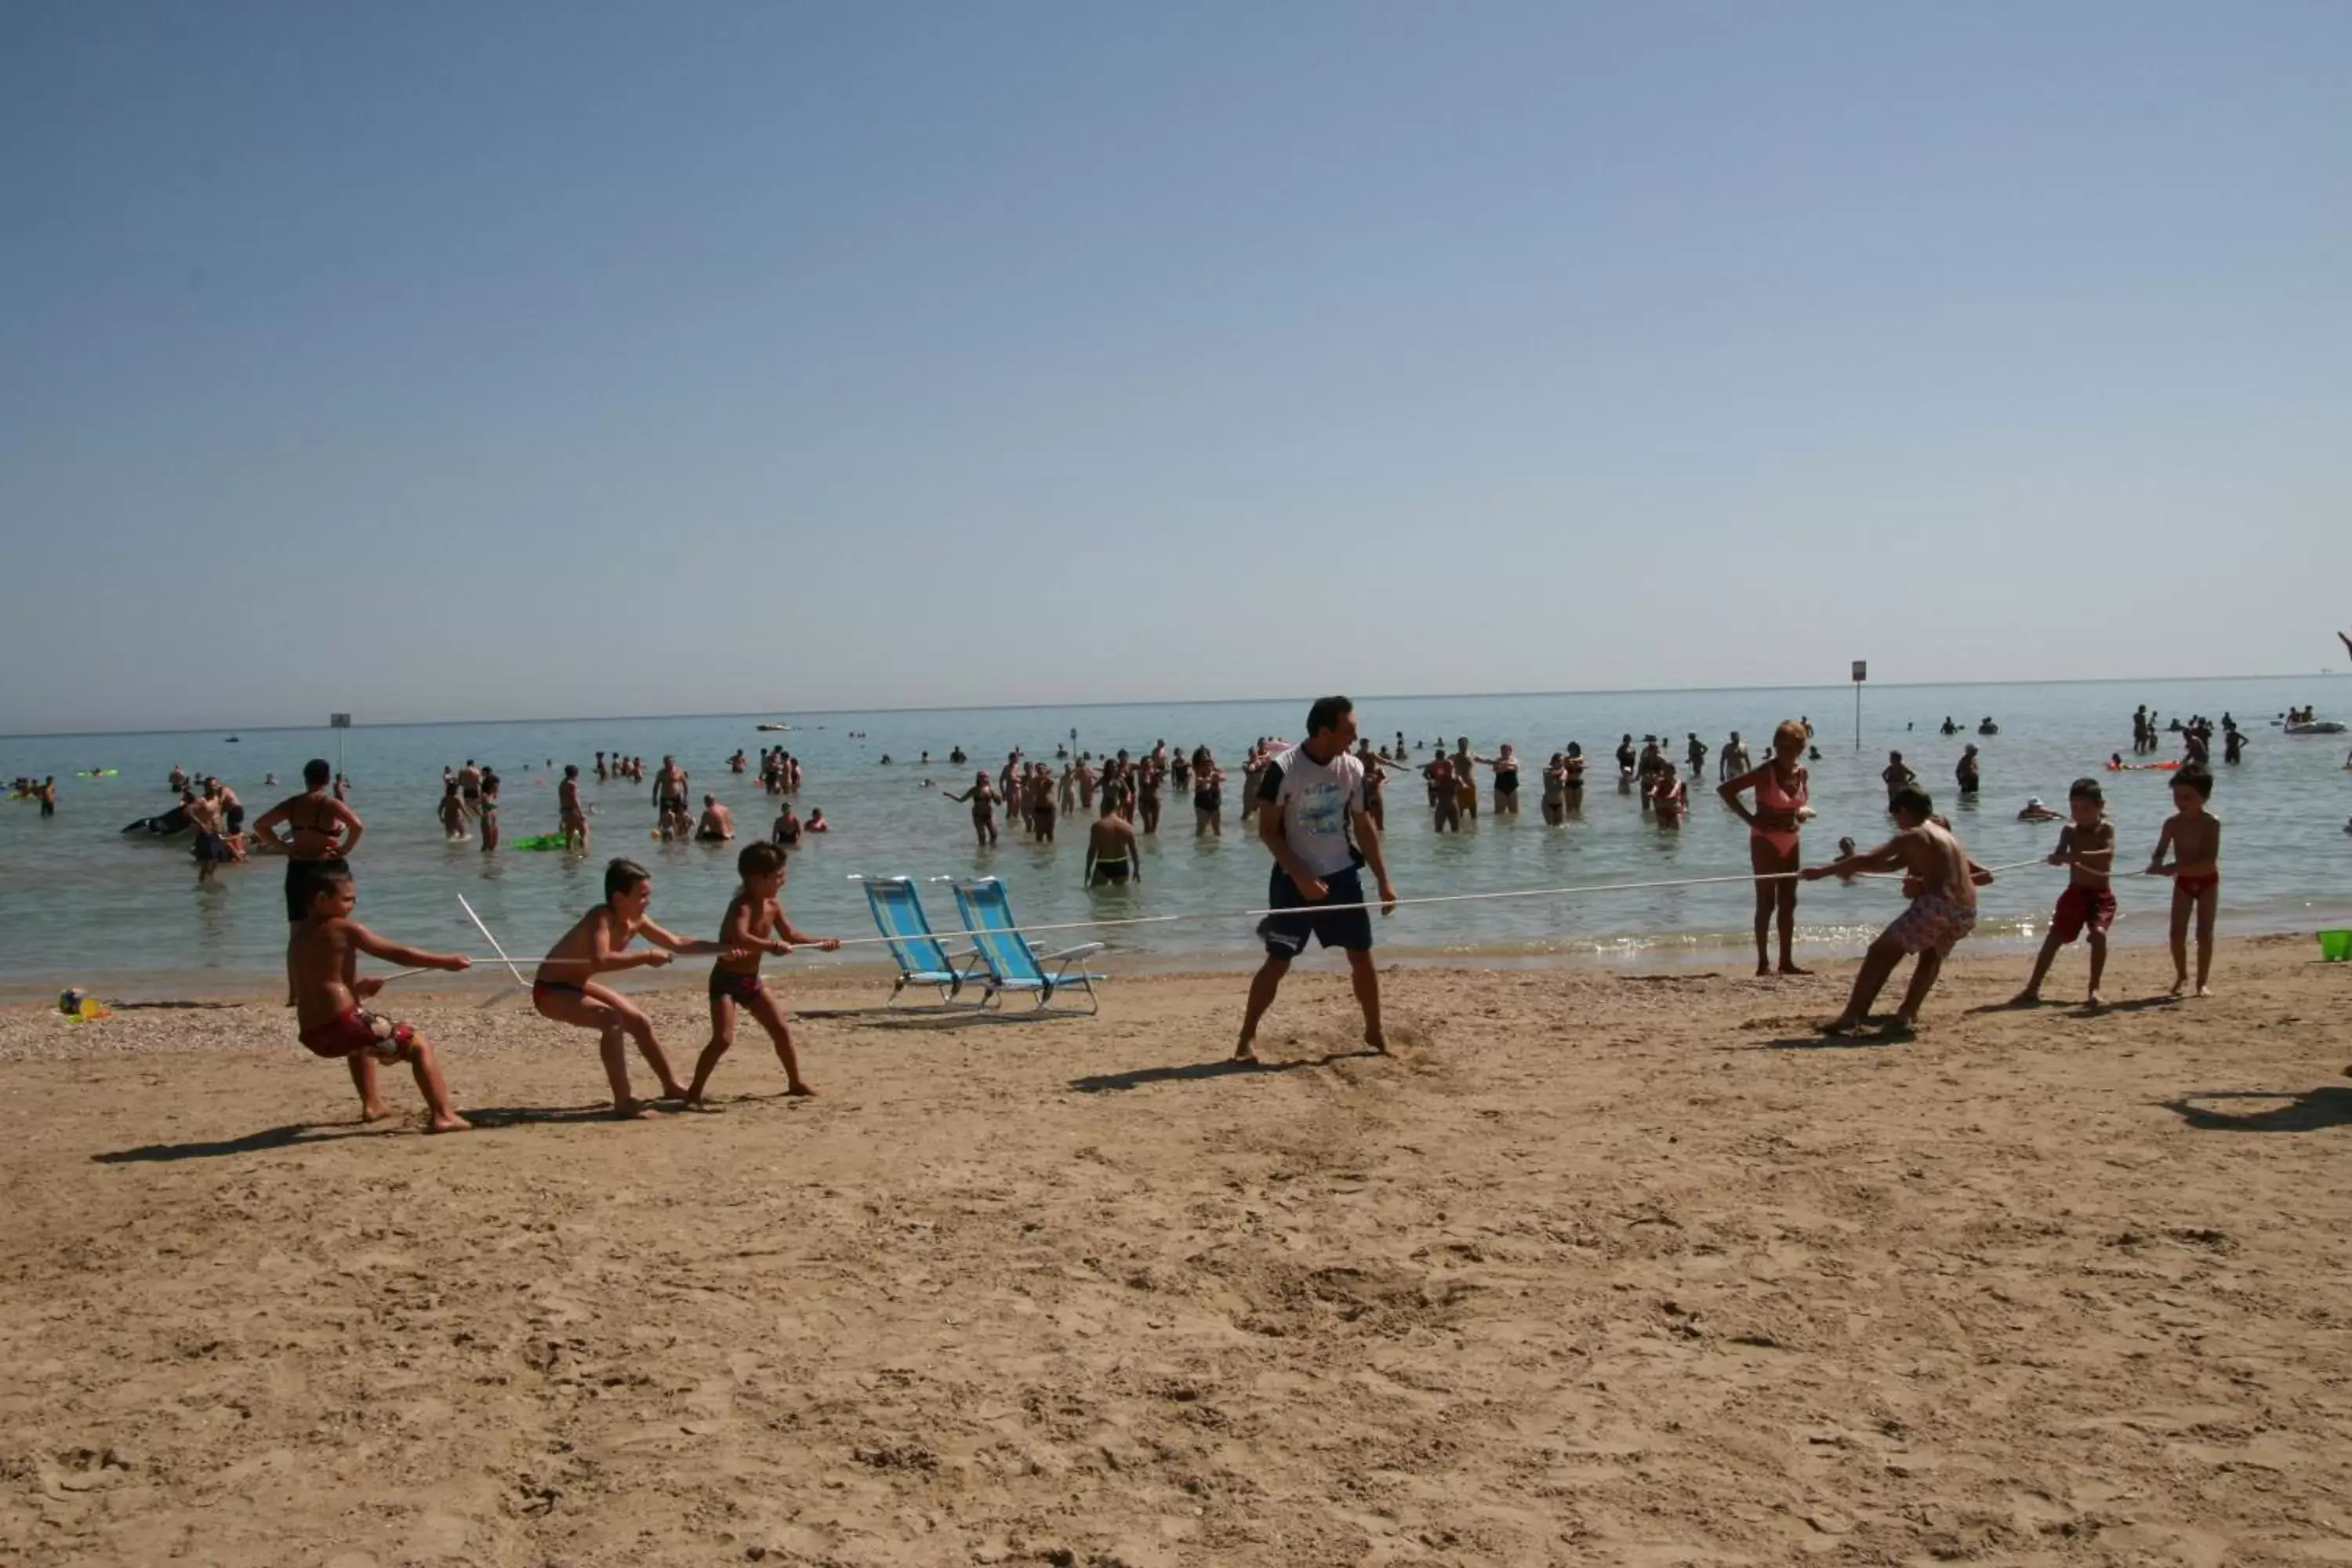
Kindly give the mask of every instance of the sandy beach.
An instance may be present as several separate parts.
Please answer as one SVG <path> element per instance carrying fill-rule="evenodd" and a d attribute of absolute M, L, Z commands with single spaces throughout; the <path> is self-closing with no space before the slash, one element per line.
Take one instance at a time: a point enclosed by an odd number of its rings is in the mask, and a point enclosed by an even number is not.
<path fill-rule="evenodd" d="M 1242 987 L 1235 975 L 1117 981 L 1098 1020 L 936 1028 L 808 1022 L 801 1049 L 821 1099 L 793 1103 L 756 1028 L 719 1071 L 718 1113 L 610 1123 L 592 1042 L 501 1000 L 399 998 L 440 1047 L 473 1135 L 415 1136 L 414 1087 L 387 1080 L 400 1120 L 362 1129 L 341 1069 L 307 1057 L 272 1005 L 133 1010 L 83 1026 L 32 1006 L 0 1014 L 0 1087 L 15 1130 L 0 1157 L 9 1224 L 0 1245 L 0 1564 L 1127 1564 L 2002 1563 L 2254 1564 L 2352 1562 L 2352 967 L 2315 965 L 2307 937 L 2229 943 L 2208 1002 L 1992 1011 L 2022 980 L 2021 955 L 1956 961 L 1915 1043 L 1821 1046 L 1808 1030 L 1841 1005 L 1852 965 L 1791 983 L 1720 973 L 1404 971 L 1388 979 L 1393 1056 L 1364 1055 L 1337 966 L 1301 967 L 1267 1025 L 1264 1071 L 1224 1069 Z M 706 1027 L 698 983 L 652 1003 L 673 1058 L 689 1063 Z M 2161 952 L 2118 950 L 2109 994 L 2144 999 L 2170 977 Z M 873 993 L 792 985 L 794 1004 L 856 1003 Z M 2080 952 L 2062 959 L 2050 994 L 2074 994 Z"/>

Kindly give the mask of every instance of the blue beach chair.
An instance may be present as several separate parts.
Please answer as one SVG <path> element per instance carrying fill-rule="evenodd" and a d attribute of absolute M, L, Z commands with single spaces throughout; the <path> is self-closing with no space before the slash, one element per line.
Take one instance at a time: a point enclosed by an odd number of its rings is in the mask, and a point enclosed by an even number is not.
<path fill-rule="evenodd" d="M 887 1001 L 877 1008 L 803 1011 L 800 1016 L 847 1016 L 862 1012 L 907 1012 L 975 1009 L 987 1005 L 987 999 L 959 1002 L 956 998 L 966 983 L 982 979 L 978 953 L 965 954 L 961 963 L 932 931 L 913 881 L 906 877 L 851 877 L 863 886 L 875 923 L 899 971 Z M 899 1005 L 900 991 L 911 984 L 932 986 L 940 999 L 933 1005 Z"/>
<path fill-rule="evenodd" d="M 1033 1015 L 1093 1016 L 1100 1010 L 1095 982 L 1108 978 L 1069 966 L 1105 948 L 1102 942 L 1088 942 L 1044 955 L 1034 952 L 1017 927 L 1003 884 L 993 877 L 955 883 L 953 890 L 961 921 L 989 976 L 989 1001 L 1005 993 L 1029 993 L 1035 998 Z M 1088 1003 L 1085 1009 L 1050 1007 L 1055 995 L 1066 988 L 1083 991 Z"/>

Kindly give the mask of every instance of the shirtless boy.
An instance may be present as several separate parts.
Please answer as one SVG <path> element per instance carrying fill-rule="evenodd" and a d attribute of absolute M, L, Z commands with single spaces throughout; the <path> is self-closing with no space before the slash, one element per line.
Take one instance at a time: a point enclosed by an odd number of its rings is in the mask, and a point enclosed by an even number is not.
<path fill-rule="evenodd" d="M 2110 883 L 2117 837 L 2113 824 L 2105 817 L 2103 792 L 2095 779 L 2078 778 L 2070 788 L 2071 822 L 2061 832 L 2057 847 L 2048 858 L 2051 865 L 2072 867 L 2067 887 L 2060 894 L 2048 932 L 2027 984 L 2012 1005 L 2021 1006 L 2039 1005 L 2041 987 L 2060 950 L 2086 933 L 2090 957 L 2086 1005 L 2095 1009 L 2103 1005 L 2099 989 L 2106 956 L 2106 936 L 2117 909 Z"/>
<path fill-rule="evenodd" d="M 373 1121 L 388 1115 L 376 1079 L 377 1064 L 407 1061 L 429 1110 L 427 1131 L 466 1131 L 469 1124 L 456 1114 L 435 1051 L 409 1025 L 377 1016 L 361 1005 L 379 992 L 384 981 L 357 976 L 357 959 L 362 952 L 395 964 L 462 973 L 470 966 L 466 956 L 433 953 L 384 941 L 352 918 L 356 894 L 349 868 L 339 862 L 311 870 L 305 880 L 311 904 L 291 931 L 287 957 L 301 1043 L 316 1056 L 344 1059 L 362 1102 L 362 1120 Z"/>
<path fill-rule="evenodd" d="M 683 1100 L 688 1092 L 677 1080 L 645 1014 L 615 992 L 593 981 L 593 974 L 627 968 L 667 965 L 674 954 L 716 954 L 725 951 L 739 959 L 748 955 L 723 949 L 719 943 L 679 938 L 646 918 L 652 894 L 651 875 L 634 861 L 617 858 L 610 862 L 604 875 L 605 900 L 586 913 L 544 956 L 532 983 L 532 1005 L 543 1017 L 598 1032 L 601 1056 L 613 1091 L 615 1115 L 628 1120 L 650 1116 L 650 1106 L 633 1097 L 627 1068 L 626 1042 L 633 1038 L 660 1082 L 664 1099 Z M 656 945 L 649 950 L 625 954 L 623 950 L 640 933 Z"/>
<path fill-rule="evenodd" d="M 779 896 L 786 879 L 787 856 L 772 844 L 753 843 L 738 855 L 740 886 L 726 910 L 719 942 L 724 952 L 712 970 L 708 985 L 713 1037 L 698 1058 L 685 1102 L 701 1106 L 711 1073 L 733 1043 L 738 1004 L 749 1010 L 768 1033 L 787 1078 L 787 1095 L 806 1098 L 814 1092 L 803 1079 L 788 1024 L 758 973 L 761 953 L 788 954 L 795 945 L 814 945 L 825 952 L 838 951 L 839 939 L 816 937 L 793 928 L 782 909 Z"/>
<path fill-rule="evenodd" d="M 2170 925 L 2170 947 L 2177 973 L 2171 993 L 2178 996 L 2187 988 L 2189 976 L 2187 948 L 2189 924 L 2192 910 L 2196 918 L 2197 947 L 2196 996 L 2210 996 L 2209 979 L 2221 879 L 2218 862 L 2222 822 L 2206 808 L 2214 781 L 2203 768 L 2185 768 L 2175 774 L 2171 787 L 2177 813 L 2166 821 L 2147 869 L 2149 874 L 2169 876 L 2174 879 Z M 2166 850 L 2172 851 L 2173 862 L 2165 864 Z"/>
<path fill-rule="evenodd" d="M 1844 1011 L 1821 1030 L 1828 1036 L 1858 1032 L 1866 1023 L 1870 1005 L 1906 953 L 1916 955 L 1914 974 L 1888 1033 L 1897 1037 L 1909 1033 L 1951 947 L 1972 931 L 1977 917 L 1976 887 L 1991 881 L 1991 875 L 1974 865 L 1950 830 L 1932 821 L 1932 801 L 1925 792 L 1908 784 L 1896 793 L 1890 807 L 1899 828 L 1894 837 L 1874 850 L 1802 870 L 1803 880 L 1900 870 L 1906 873 L 1905 889 L 1913 894 L 1913 903 L 1872 942 Z"/>
<path fill-rule="evenodd" d="M 1140 881 L 1141 855 L 1137 829 L 1116 813 L 1114 796 L 1105 795 L 1099 817 L 1089 830 L 1085 884 L 1089 888 Z"/>

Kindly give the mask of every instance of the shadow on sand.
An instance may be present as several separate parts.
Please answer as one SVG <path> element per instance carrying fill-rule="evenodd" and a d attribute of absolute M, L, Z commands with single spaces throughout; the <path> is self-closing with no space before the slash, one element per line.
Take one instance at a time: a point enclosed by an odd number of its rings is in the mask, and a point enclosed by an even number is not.
<path fill-rule="evenodd" d="M 1208 1062 L 1135 1069 L 1124 1072 L 1088 1076 L 1072 1079 L 1069 1086 L 1074 1092 L 1094 1094 L 1125 1091 L 1159 1083 L 1202 1081 L 1234 1077 L 1256 1076 L 1326 1068 L 1349 1059 L 1381 1058 L 1385 1053 L 1365 1047 L 1358 1049 L 1289 1060 L 1239 1061 L 1228 1058 Z"/>
<path fill-rule="evenodd" d="M 2193 1128 L 2204 1131 L 2247 1132 L 2311 1132 L 2352 1124 L 2352 1087 L 2325 1085 L 2305 1091 L 2233 1090 L 2198 1091 L 2158 1102 Z M 2280 1102 L 2266 1110 L 2239 1113 L 2210 1109 L 2200 1101 L 2254 1100 Z"/>
<path fill-rule="evenodd" d="M 418 1113 L 404 1112 L 374 1123 L 289 1124 L 227 1139 L 172 1144 L 152 1144 L 92 1154 L 91 1161 L 102 1163 L 168 1163 L 272 1152 L 366 1137 L 396 1135 L 415 1131 L 422 1124 Z M 477 1131 L 540 1123 L 574 1123 L 612 1120 L 608 1106 L 460 1108 L 460 1112 Z"/>

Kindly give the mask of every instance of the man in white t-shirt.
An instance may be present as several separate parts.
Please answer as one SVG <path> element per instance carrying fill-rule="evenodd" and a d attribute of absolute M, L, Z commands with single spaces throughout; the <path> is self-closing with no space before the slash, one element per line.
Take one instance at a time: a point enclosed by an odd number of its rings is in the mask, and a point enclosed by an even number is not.
<path fill-rule="evenodd" d="M 1258 833 L 1275 858 L 1267 901 L 1272 912 L 1257 927 L 1268 956 L 1252 982 L 1234 1060 L 1255 1062 L 1254 1040 L 1258 1023 L 1272 1003 L 1291 961 L 1313 940 L 1346 951 L 1356 996 L 1364 1015 L 1366 1043 L 1384 1053 L 1377 973 L 1371 962 L 1372 934 L 1358 868 L 1368 864 L 1375 876 L 1383 915 L 1393 912 L 1398 898 L 1386 872 L 1377 826 L 1365 809 L 1362 763 L 1349 753 L 1358 731 L 1349 699 L 1336 696 L 1318 699 L 1309 710 L 1306 741 L 1270 758 L 1256 788 Z"/>

